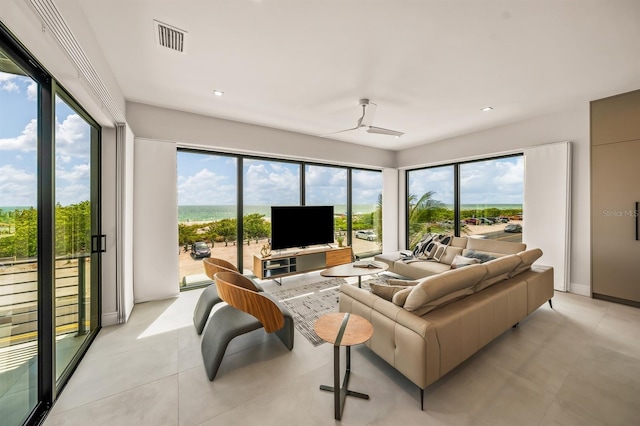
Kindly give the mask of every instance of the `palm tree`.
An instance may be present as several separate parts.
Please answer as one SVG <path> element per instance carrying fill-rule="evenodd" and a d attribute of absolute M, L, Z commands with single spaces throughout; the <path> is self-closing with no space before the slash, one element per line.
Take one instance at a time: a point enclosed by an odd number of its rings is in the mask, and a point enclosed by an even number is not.
<path fill-rule="evenodd" d="M 430 227 L 429 224 L 434 221 L 434 215 L 437 209 L 444 207 L 444 203 L 438 200 L 431 198 L 435 195 L 435 191 L 429 191 L 425 193 L 416 201 L 416 197 L 413 193 L 408 196 L 410 240 L 410 247 L 413 247 L 422 236 L 423 231 L 428 231 Z"/>

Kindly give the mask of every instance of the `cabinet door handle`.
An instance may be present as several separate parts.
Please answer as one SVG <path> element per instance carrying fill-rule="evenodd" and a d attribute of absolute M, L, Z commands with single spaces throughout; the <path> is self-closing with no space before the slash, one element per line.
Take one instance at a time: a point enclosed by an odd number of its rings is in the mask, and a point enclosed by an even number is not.
<path fill-rule="evenodd" d="M 634 212 L 634 213 L 636 217 L 636 240 L 637 242 L 640 238 L 638 238 L 638 219 L 638 204 L 639 204 L 636 200 L 636 208 Z"/>

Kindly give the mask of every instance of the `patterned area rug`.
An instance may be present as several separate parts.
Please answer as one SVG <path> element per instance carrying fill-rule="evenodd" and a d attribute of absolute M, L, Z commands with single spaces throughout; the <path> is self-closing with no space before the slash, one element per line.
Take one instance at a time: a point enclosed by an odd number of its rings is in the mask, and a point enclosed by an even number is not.
<path fill-rule="evenodd" d="M 339 287 L 348 282 L 340 277 L 326 280 L 289 289 L 271 292 L 269 293 L 287 307 L 291 313 L 294 319 L 294 325 L 298 331 L 303 334 L 315 347 L 325 342 L 317 336 L 313 328 L 315 321 L 322 316 L 328 313 L 337 312 L 338 308 Z M 379 276 L 374 278 L 362 281 L 362 288 L 370 289 L 369 283 L 374 282 L 382 283 L 386 282 L 385 276 Z"/>

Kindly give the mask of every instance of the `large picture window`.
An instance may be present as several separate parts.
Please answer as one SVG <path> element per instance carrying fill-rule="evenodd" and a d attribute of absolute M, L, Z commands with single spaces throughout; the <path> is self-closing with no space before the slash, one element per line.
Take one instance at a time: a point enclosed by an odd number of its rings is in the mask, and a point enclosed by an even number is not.
<path fill-rule="evenodd" d="M 425 233 L 441 233 L 478 238 L 496 239 L 521 243 L 523 227 L 524 169 L 524 157 L 520 155 L 510 156 L 413 170 L 407 171 L 407 226 L 408 232 L 407 239 L 409 248 L 413 248 Z"/>
<path fill-rule="evenodd" d="M 178 248 L 180 286 L 183 290 L 209 284 L 210 280 L 204 273 L 202 258 L 211 256 L 227 260 L 246 273 L 251 273 L 255 256 L 260 256 L 262 248 L 271 242 L 271 206 L 334 206 L 334 244 L 351 245 L 355 256 L 369 256 L 381 252 L 381 230 L 382 172 L 300 162 L 182 149 L 177 152 Z M 314 223 L 290 223 L 291 232 L 302 232 Z"/>

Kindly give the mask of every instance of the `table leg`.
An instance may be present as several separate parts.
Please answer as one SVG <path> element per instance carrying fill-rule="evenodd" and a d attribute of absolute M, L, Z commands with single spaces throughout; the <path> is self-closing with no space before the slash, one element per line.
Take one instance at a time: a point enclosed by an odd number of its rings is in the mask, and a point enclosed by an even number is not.
<path fill-rule="evenodd" d="M 361 277 L 359 274 L 358 279 L 358 288 L 361 288 Z"/>
<path fill-rule="evenodd" d="M 346 364 L 345 375 L 343 380 L 342 387 L 340 387 L 340 361 L 339 346 L 334 345 L 334 386 L 320 385 L 320 390 L 329 391 L 334 392 L 334 417 L 336 420 L 340 420 L 344 407 L 346 396 L 352 396 L 363 399 L 369 399 L 369 395 L 363 393 L 347 390 L 350 373 L 350 346 L 346 346 Z"/>

